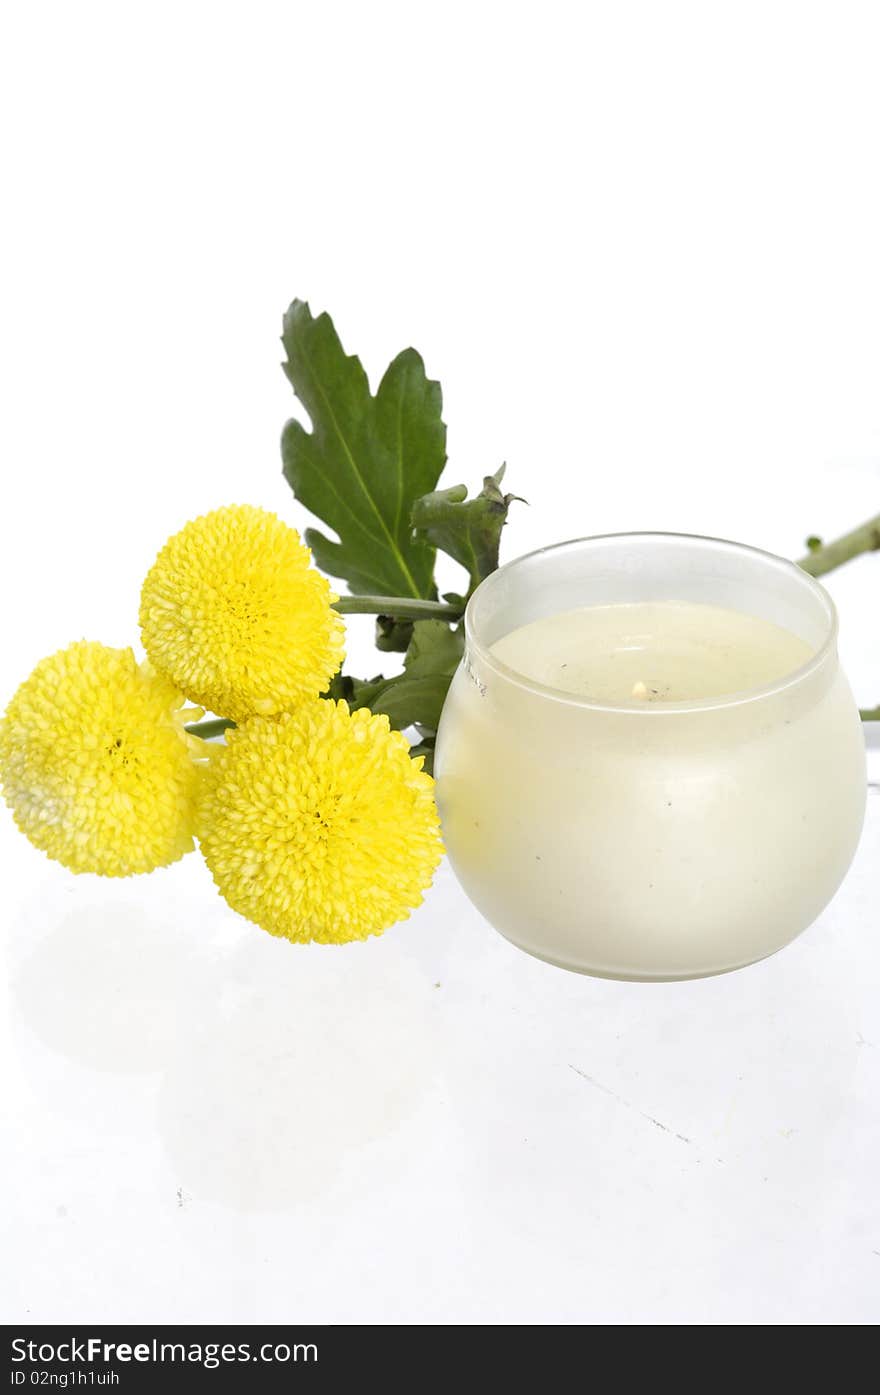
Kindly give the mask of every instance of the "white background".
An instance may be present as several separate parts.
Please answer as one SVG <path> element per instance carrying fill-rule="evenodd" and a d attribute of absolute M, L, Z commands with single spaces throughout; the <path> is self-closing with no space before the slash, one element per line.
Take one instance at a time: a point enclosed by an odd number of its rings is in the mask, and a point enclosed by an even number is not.
<path fill-rule="evenodd" d="M 188 517 L 224 502 L 253 501 L 304 524 L 280 476 L 278 437 L 293 400 L 279 367 L 280 314 L 295 294 L 328 311 L 375 381 L 394 352 L 413 342 L 444 389 L 452 483 L 478 479 L 506 458 L 511 488 L 527 497 L 504 537 L 507 557 L 567 536 L 640 527 L 719 533 L 797 556 L 807 532 L 838 533 L 880 510 L 880 17 L 873 4 L 784 4 L 191 4 L 28 4 L 8 13 L 0 46 L 3 220 L 0 271 L 2 702 L 40 657 L 79 636 L 135 644 L 139 583 L 157 548 Z M 862 1323 L 880 1318 L 878 1178 L 880 813 L 876 802 L 852 876 L 818 924 L 778 958 L 729 978 L 650 987 L 590 981 L 529 960 L 492 934 L 443 868 L 423 910 L 380 941 L 339 951 L 279 944 L 225 909 L 197 856 L 148 879 L 102 883 L 52 866 L 0 818 L 0 878 L 8 992 L 4 1000 L 4 1316 L 9 1320 Z M 879 559 L 863 558 L 834 579 L 845 660 L 862 704 L 880 702 Z M 368 625 L 353 635 L 356 662 L 371 665 Z"/>

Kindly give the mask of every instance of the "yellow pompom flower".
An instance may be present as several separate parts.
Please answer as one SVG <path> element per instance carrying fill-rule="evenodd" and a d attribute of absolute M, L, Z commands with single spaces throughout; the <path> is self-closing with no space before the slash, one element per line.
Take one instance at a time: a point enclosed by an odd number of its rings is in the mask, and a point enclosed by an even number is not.
<path fill-rule="evenodd" d="M 344 623 L 331 606 L 336 597 L 325 578 L 310 565 L 311 555 L 295 531 L 272 513 L 245 505 L 221 508 L 193 520 L 167 542 L 147 576 L 142 592 L 140 611 L 143 644 L 153 664 L 196 704 L 236 722 L 254 713 L 270 715 L 289 709 L 324 690 L 343 660 Z"/>
<path fill-rule="evenodd" d="M 227 745 L 210 764 L 203 787 L 197 825 L 202 851 L 219 889 L 231 907 L 272 934 L 300 942 L 343 943 L 380 933 L 419 905 L 443 852 L 431 777 L 422 771 L 423 758 L 411 759 L 405 737 L 389 728 L 388 718 L 362 709 L 350 712 L 346 702 L 317 699 L 275 719 L 254 717 L 226 735 Z"/>
<path fill-rule="evenodd" d="M 147 665 L 137 663 L 132 651 L 81 641 L 41 661 L 14 696 L 0 725 L 0 781 L 17 825 L 32 844 L 73 871 L 118 876 L 146 872 L 173 862 L 192 849 L 197 791 L 201 770 L 194 757 L 202 744 L 184 731 L 181 694 Z M 189 710 L 193 719 L 203 714 Z"/>

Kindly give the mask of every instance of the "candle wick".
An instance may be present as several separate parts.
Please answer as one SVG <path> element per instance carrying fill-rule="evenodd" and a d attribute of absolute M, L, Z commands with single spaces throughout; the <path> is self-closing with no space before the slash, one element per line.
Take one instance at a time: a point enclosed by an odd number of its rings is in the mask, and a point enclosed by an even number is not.
<path fill-rule="evenodd" d="M 648 695 L 648 689 L 646 684 L 642 681 L 637 681 L 633 687 L 631 696 L 635 699 L 646 699 Z"/>

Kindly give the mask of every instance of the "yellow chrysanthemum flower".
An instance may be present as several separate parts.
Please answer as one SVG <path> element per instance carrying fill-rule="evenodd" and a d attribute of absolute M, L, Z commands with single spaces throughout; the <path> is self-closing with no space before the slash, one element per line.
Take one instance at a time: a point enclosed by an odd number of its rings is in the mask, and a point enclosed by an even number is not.
<path fill-rule="evenodd" d="M 422 758 L 410 759 L 406 738 L 389 728 L 388 717 L 360 709 L 350 714 L 346 702 L 315 700 L 277 719 L 254 717 L 227 735 L 227 746 L 211 763 L 204 783 L 197 828 L 202 850 L 220 891 L 231 907 L 271 933 L 298 942 L 342 943 L 378 934 L 418 906 L 442 854 L 438 816 L 433 797 L 433 779 L 422 771 Z"/>
<path fill-rule="evenodd" d="M 35 846 L 73 871 L 119 876 L 150 871 L 174 861 L 192 849 L 197 789 L 201 771 L 193 756 L 201 744 L 183 730 L 182 695 L 146 665 L 138 665 L 132 652 L 83 641 L 42 660 L 15 694 L 0 725 L 0 774 L 4 796 L 20 829 Z"/>
<path fill-rule="evenodd" d="M 253 713 L 270 715 L 287 710 L 324 690 L 343 660 L 344 623 L 331 604 L 337 598 L 324 577 L 310 565 L 311 555 L 295 531 L 270 512 L 246 505 L 222 508 L 193 520 L 166 543 L 143 584 L 140 612 L 143 644 L 153 664 L 193 701 L 211 711 L 237 721 Z"/>

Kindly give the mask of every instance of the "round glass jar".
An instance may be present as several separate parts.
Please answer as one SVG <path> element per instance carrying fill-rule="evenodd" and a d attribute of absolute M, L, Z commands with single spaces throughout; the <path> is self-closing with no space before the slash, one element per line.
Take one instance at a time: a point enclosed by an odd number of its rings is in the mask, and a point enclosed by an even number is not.
<path fill-rule="evenodd" d="M 529 953 L 570 970 L 621 979 L 668 980 L 712 975 L 744 966 L 778 950 L 810 925 L 832 897 L 850 865 L 861 832 L 866 798 L 865 749 L 858 711 L 837 659 L 837 614 L 825 590 L 794 563 L 739 544 L 700 537 L 644 533 L 577 540 L 532 553 L 497 570 L 478 587 L 466 609 L 466 651 L 443 710 L 435 761 L 438 800 L 449 858 L 467 895 L 498 932 Z M 809 645 L 807 661 L 769 684 L 698 700 L 602 703 L 536 681 L 509 667 L 491 648 L 522 625 L 579 608 L 660 601 L 714 606 L 771 622 Z"/>

